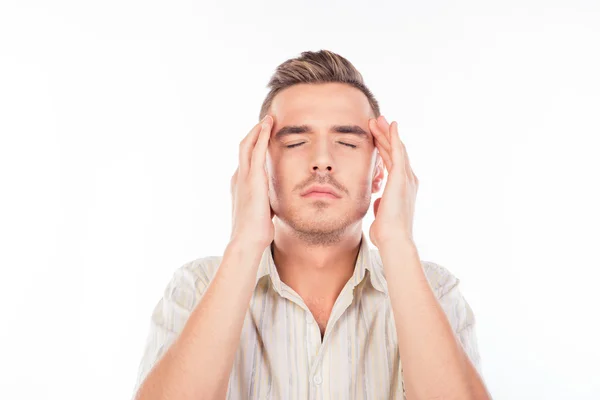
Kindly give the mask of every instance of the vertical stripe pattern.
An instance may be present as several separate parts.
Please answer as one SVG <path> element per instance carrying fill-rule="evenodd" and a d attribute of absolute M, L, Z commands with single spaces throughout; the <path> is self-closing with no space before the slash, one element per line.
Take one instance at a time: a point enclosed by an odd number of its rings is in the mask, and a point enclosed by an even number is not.
<path fill-rule="evenodd" d="M 265 249 L 258 270 L 255 289 L 246 315 L 227 390 L 227 400 L 254 399 L 324 400 L 337 399 L 405 399 L 402 376 L 401 357 L 398 351 L 395 323 L 380 255 L 376 248 L 369 248 L 364 232 L 353 275 L 340 294 L 333 307 L 322 343 L 319 329 L 306 304 L 296 292 L 280 280 L 269 246 Z M 132 397 L 150 370 L 178 336 L 220 265 L 222 256 L 208 256 L 191 261 L 176 269 L 153 311 Z M 460 280 L 439 264 L 422 260 L 423 268 L 429 282 L 463 347 L 478 371 L 482 376 L 481 363 L 475 331 L 475 315 L 458 288 Z"/>

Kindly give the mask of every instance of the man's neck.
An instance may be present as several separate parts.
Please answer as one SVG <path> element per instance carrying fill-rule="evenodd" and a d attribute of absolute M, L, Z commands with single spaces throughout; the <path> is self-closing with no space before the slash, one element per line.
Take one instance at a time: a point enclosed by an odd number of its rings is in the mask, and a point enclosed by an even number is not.
<path fill-rule="evenodd" d="M 353 274 L 356 261 L 360 248 L 363 227 L 359 226 L 335 242 L 324 245 L 310 245 L 296 236 L 281 232 L 276 229 L 274 241 L 272 245 L 273 258 L 281 280 L 295 291 L 308 303 L 320 304 L 326 309 L 330 310 L 342 289 Z"/>

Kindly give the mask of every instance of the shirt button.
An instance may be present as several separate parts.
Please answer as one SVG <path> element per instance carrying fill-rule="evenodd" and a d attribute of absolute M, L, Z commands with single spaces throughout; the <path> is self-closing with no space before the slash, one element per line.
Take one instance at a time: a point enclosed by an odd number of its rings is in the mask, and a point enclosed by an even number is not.
<path fill-rule="evenodd" d="M 320 375 L 315 375 L 313 379 L 313 380 L 316 385 L 320 385 L 322 383 L 322 379 Z"/>

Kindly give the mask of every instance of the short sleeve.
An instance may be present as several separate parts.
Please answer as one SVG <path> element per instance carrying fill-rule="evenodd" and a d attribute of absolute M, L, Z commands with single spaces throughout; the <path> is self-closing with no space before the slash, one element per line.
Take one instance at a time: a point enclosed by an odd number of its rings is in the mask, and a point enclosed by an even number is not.
<path fill-rule="evenodd" d="M 475 325 L 476 322 L 474 313 L 470 305 L 460 291 L 459 286 L 460 280 L 456 277 L 450 286 L 439 299 L 440 304 L 444 310 L 455 333 L 467 355 L 473 364 L 482 379 L 483 379 L 481 360 L 476 336 Z"/>
<path fill-rule="evenodd" d="M 180 267 L 176 270 L 165 288 L 162 296 L 154 308 L 150 320 L 149 329 L 143 354 L 138 367 L 138 372 L 133 395 L 133 399 L 141 384 L 154 366 L 173 343 L 182 331 L 191 313 L 200 300 L 208 284 L 208 280 L 201 260 L 195 260 Z"/>

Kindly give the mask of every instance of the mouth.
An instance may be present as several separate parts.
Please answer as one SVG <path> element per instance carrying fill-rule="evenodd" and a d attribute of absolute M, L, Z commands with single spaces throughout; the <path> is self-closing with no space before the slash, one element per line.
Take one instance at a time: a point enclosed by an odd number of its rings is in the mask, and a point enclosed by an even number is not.
<path fill-rule="evenodd" d="M 307 198 L 324 198 L 337 199 L 339 198 L 331 193 L 325 192 L 312 191 L 302 196 L 302 197 Z"/>

